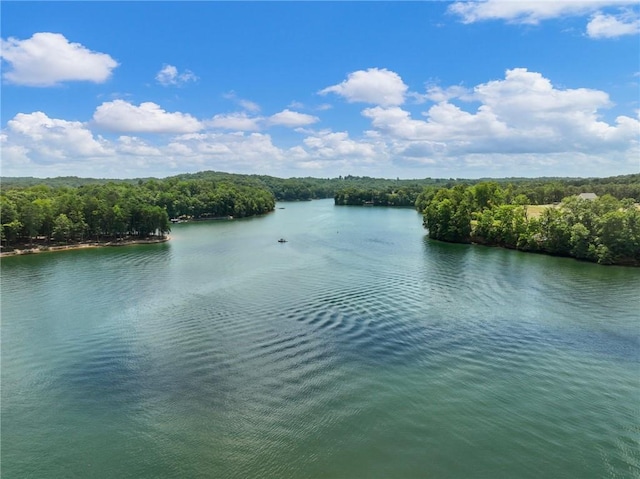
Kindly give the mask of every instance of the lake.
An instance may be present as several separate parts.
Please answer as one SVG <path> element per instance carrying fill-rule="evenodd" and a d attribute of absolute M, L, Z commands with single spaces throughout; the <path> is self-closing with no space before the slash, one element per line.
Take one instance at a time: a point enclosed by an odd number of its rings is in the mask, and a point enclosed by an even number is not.
<path fill-rule="evenodd" d="M 281 478 L 640 478 L 640 268 L 606 267 L 566 259 L 477 246 L 438 243 L 427 239 L 419 215 L 414 210 L 334 206 L 332 200 L 280 204 L 274 213 L 254 219 L 174 224 L 169 243 L 71 251 L 3 258 L 1 265 L 1 422 L 2 478 L 155 478 L 160 477 Z"/>

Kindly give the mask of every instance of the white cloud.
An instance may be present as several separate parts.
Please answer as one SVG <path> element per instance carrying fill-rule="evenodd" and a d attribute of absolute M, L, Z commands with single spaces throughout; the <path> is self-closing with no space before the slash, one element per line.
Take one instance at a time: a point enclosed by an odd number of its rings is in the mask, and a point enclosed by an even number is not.
<path fill-rule="evenodd" d="M 57 176 L 67 174 L 94 177 L 166 176 L 172 172 L 199 171 L 205 169 L 251 173 L 258 171 L 276 173 L 286 161 L 296 161 L 304 157 L 298 149 L 284 150 L 274 145 L 270 135 L 259 133 L 188 133 L 175 136 L 167 140 L 163 137 L 142 139 L 134 136 L 122 135 L 110 140 L 97 137 L 82 123 L 49 118 L 44 113 L 36 112 L 31 114 L 20 114 L 8 122 L 7 127 L 1 134 L 3 174 L 10 176 Z"/>
<path fill-rule="evenodd" d="M 602 113 L 614 105 L 606 92 L 594 89 L 558 87 L 540 73 L 521 68 L 506 70 L 503 77 L 465 88 L 458 86 L 429 86 L 424 97 L 430 101 L 419 115 L 416 105 L 376 104 L 363 108 L 362 115 L 371 122 L 365 132 L 314 130 L 310 125 L 318 121 L 316 117 L 287 109 L 270 116 L 252 116 L 246 112 L 220 114 L 207 121 L 199 121 L 189 114 L 167 112 L 154 103 L 131 104 L 122 99 L 104 103 L 96 109 L 92 120 L 86 123 L 50 118 L 43 112 L 16 115 L 1 133 L 3 174 L 10 176 L 57 176 L 63 174 L 110 177 L 159 176 L 208 169 L 247 173 L 266 173 L 278 176 L 295 176 L 296 172 L 312 170 L 314 175 L 361 174 L 372 176 L 412 176 L 411 168 L 428 168 L 429 172 L 416 170 L 416 176 L 462 176 L 557 175 L 603 176 L 638 170 L 640 119 L 637 112 L 606 121 Z M 292 127 L 302 136 L 302 141 L 282 147 L 270 135 L 256 131 L 276 124 Z M 104 138 L 94 132 L 99 128 L 106 130 Z"/>
<path fill-rule="evenodd" d="M 179 73 L 176 67 L 172 65 L 165 64 L 161 70 L 156 75 L 155 79 L 163 86 L 179 86 L 191 81 L 195 82 L 199 79 L 194 73 L 189 70 L 185 70 L 183 73 Z"/>
<path fill-rule="evenodd" d="M 475 111 L 466 111 L 444 99 L 424 112 L 425 120 L 412 119 L 409 112 L 399 107 L 376 107 L 365 109 L 362 114 L 371 120 L 373 127 L 397 149 L 413 156 L 421 152 L 426 155 L 445 157 L 455 157 L 472 154 L 489 154 L 590 153 L 620 151 L 637 152 L 640 123 L 637 119 L 625 116 L 618 117 L 613 125 L 600 120 L 598 112 L 612 105 L 606 92 L 582 88 L 574 89 L 558 89 L 539 73 L 520 68 L 507 71 L 503 80 L 495 80 L 476 86 L 472 93 L 462 91 L 463 98 L 481 103 Z"/>
<path fill-rule="evenodd" d="M 260 111 L 260 107 L 257 103 L 247 100 L 243 99 L 239 99 L 238 104 L 244 109 L 250 112 L 255 113 Z"/>
<path fill-rule="evenodd" d="M 195 153 L 192 148 L 182 143 L 178 142 L 171 142 L 167 145 L 166 150 L 170 155 L 174 155 L 178 157 L 191 157 L 195 155 Z"/>
<path fill-rule="evenodd" d="M 333 132 L 329 130 L 322 130 L 302 140 L 309 152 L 310 156 L 326 160 L 340 160 L 346 157 L 371 159 L 375 158 L 377 153 L 374 144 L 364 141 L 357 141 L 350 138 L 347 132 Z"/>
<path fill-rule="evenodd" d="M 478 139 L 489 136 L 494 140 L 505 135 L 507 128 L 505 124 L 498 120 L 489 109 L 481 108 L 475 114 L 467 112 L 450 103 L 442 102 L 430 108 L 427 113 L 428 121 L 411 119 L 409 113 L 398 107 L 387 109 L 377 107 L 364 110 L 363 115 L 371 119 L 373 126 L 397 139 L 412 140 L 425 140 L 452 143 L 471 141 L 472 137 Z"/>
<path fill-rule="evenodd" d="M 215 128 L 239 131 L 256 131 L 261 129 L 261 124 L 264 118 L 258 117 L 249 117 L 244 111 L 239 113 L 219 114 L 214 116 L 211 120 L 206 123 L 210 127 Z"/>
<path fill-rule="evenodd" d="M 396 139 L 413 140 L 418 140 L 426 137 L 430 135 L 427 122 L 411 119 L 409 112 L 399 107 L 384 108 L 382 107 L 374 107 L 363 110 L 362 115 L 372 120 L 372 126 L 384 134 Z"/>
<path fill-rule="evenodd" d="M 365 71 L 362 70 L 350 73 L 347 79 L 339 84 L 328 87 L 320 91 L 319 94 L 324 95 L 331 93 L 335 93 L 343 97 L 349 102 L 362 102 L 385 106 L 399 105 L 403 103 L 408 88 L 397 73 L 385 69 L 371 68 Z"/>
<path fill-rule="evenodd" d="M 436 102 L 447 101 L 454 98 L 458 98 L 465 99 L 469 93 L 468 89 L 462 86 L 458 85 L 451 86 L 444 89 L 436 85 L 432 85 L 427 88 L 427 91 L 423 98 Z"/>
<path fill-rule="evenodd" d="M 297 146 L 290 149 L 286 152 L 287 161 L 292 163 L 290 168 L 305 170 L 312 170 L 314 175 L 325 176 L 335 176 L 340 172 L 347 174 L 357 172 L 371 176 L 380 176 L 380 169 L 389 165 L 389 151 L 385 143 L 377 138 L 350 138 L 349 133 L 345 131 L 335 132 L 327 129 L 318 131 L 305 131 L 309 135 L 303 141 L 303 146 Z"/>
<path fill-rule="evenodd" d="M 261 117 L 250 117 L 245 112 L 241 112 L 215 115 L 210 121 L 206 122 L 207 126 L 218 129 L 222 129 L 238 131 L 257 131 L 267 126 L 284 126 L 293 128 L 300 127 L 316 123 L 320 119 L 314 116 L 285 109 L 267 118 Z"/>
<path fill-rule="evenodd" d="M 2 161 L 0 165 L 0 170 L 5 170 L 8 168 L 27 168 L 31 161 L 29 158 L 29 149 L 23 145 L 10 143 L 8 135 L 5 133 L 0 133 L 0 150 L 2 154 Z"/>
<path fill-rule="evenodd" d="M 36 112 L 28 114 L 20 113 L 7 123 L 7 147 L 12 148 L 11 152 L 32 156 L 47 162 L 67 159 L 105 156 L 113 152 L 105 142 L 95 138 L 92 133 L 81 122 L 49 118 L 44 112 Z M 3 145 L 3 160 L 6 151 Z"/>
<path fill-rule="evenodd" d="M 247 134 L 239 132 L 231 133 L 197 133 L 181 135 L 173 139 L 171 147 L 176 152 L 180 147 L 185 151 L 190 152 L 191 160 L 197 159 L 202 165 L 215 165 L 215 169 L 219 169 L 223 171 L 238 172 L 272 171 L 277 168 L 285 158 L 284 151 L 274 145 L 270 135 L 256 132 Z"/>
<path fill-rule="evenodd" d="M 318 105 L 316 108 L 317 111 L 326 111 L 332 109 L 333 107 L 332 105 L 327 103 L 325 103 Z"/>
<path fill-rule="evenodd" d="M 238 98 L 237 94 L 233 90 L 223 95 L 224 98 L 231 100 L 237 104 L 242 108 L 247 111 L 252 113 L 256 113 L 260 111 L 260 106 L 256 103 L 246 99 Z"/>
<path fill-rule="evenodd" d="M 555 89 L 550 80 L 535 72 L 531 72 L 524 68 L 516 68 L 506 71 L 504 80 L 495 80 L 477 86 L 474 90 L 474 97 L 491 108 L 494 112 L 513 124 L 527 125 L 533 122 L 545 121 L 560 116 L 573 116 L 578 112 L 593 117 L 598 109 L 611 107 L 612 105 L 606 92 L 584 88 L 572 89 Z M 523 117 L 524 112 L 527 116 Z"/>
<path fill-rule="evenodd" d="M 612 38 L 627 35 L 636 35 L 640 30 L 640 18 L 631 11 L 628 11 L 617 15 L 605 14 L 599 12 L 593 16 L 587 25 L 587 35 L 592 38 Z"/>
<path fill-rule="evenodd" d="M 169 113 L 153 102 L 145 102 L 137 106 L 123 100 L 115 100 L 111 102 L 105 102 L 97 108 L 93 116 L 93 120 L 96 125 L 107 130 L 115 132 L 162 133 L 183 133 L 199 131 L 202 127 L 201 123 L 191 115 L 179 112 Z"/>
<path fill-rule="evenodd" d="M 136 156 L 161 156 L 161 150 L 148 144 L 139 138 L 130 136 L 119 136 L 116 148 L 118 153 Z"/>
<path fill-rule="evenodd" d="M 565 16 L 577 16 L 591 14 L 605 7 L 617 7 L 637 4 L 637 0 L 587 0 L 555 1 L 525 0 L 512 1 L 498 0 L 486 0 L 488 1 L 456 2 L 448 7 L 449 12 L 461 17 L 464 23 L 472 23 L 485 20 L 504 20 L 512 23 L 531 24 L 538 24 L 540 21 Z"/>
<path fill-rule="evenodd" d="M 270 125 L 278 125 L 295 128 L 305 126 L 315 123 L 319 121 L 318 117 L 286 109 L 269 117 L 268 121 Z"/>
<path fill-rule="evenodd" d="M 79 43 L 71 43 L 61 34 L 45 32 L 40 32 L 33 35 L 30 39 L 21 40 L 11 37 L 7 40 L 1 40 L 0 56 L 5 61 L 10 64 L 11 68 L 3 73 L 3 78 L 10 83 L 29 86 L 43 87 L 52 86 L 64 81 L 86 81 L 101 83 L 107 80 L 118 63 L 108 54 L 91 51 Z"/>

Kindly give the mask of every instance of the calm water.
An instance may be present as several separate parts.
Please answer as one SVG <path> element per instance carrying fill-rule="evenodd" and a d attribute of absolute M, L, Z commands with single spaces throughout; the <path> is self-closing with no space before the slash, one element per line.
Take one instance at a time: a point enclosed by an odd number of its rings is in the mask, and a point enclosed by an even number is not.
<path fill-rule="evenodd" d="M 605 267 L 568 260 L 488 248 L 436 243 L 426 239 L 419 215 L 411 210 L 339 207 L 325 201 L 290 203 L 260 219 L 176 225 L 168 244 L 66 252 L 2 259 L 1 457 L 2 478 L 144 478 L 167 477 L 274 478 L 640 478 L 640 269 Z"/>

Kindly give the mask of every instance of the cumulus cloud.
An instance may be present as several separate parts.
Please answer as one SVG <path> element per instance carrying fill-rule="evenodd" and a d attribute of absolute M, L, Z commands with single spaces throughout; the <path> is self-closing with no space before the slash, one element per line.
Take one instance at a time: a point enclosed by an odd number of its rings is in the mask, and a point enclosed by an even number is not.
<path fill-rule="evenodd" d="M 249 117 L 244 111 L 239 113 L 219 114 L 214 116 L 211 120 L 207 122 L 207 126 L 215 128 L 239 131 L 256 131 L 260 129 L 263 118 L 259 117 Z"/>
<path fill-rule="evenodd" d="M 86 128 L 81 122 L 50 118 L 44 112 L 36 112 L 28 114 L 20 113 L 7 123 L 8 146 L 12 147 L 14 152 L 20 152 L 24 155 L 28 153 L 50 161 L 80 157 L 92 157 L 108 155 L 111 151 L 107 144 L 99 138 L 95 138 L 91 131 Z M 3 157 L 5 151 L 3 145 Z"/>
<path fill-rule="evenodd" d="M 304 170 L 312 170 L 314 175 L 329 176 L 335 176 L 337 171 L 342 171 L 344 174 L 357 171 L 363 174 L 380 176 L 380 169 L 389 164 L 389 151 L 386 144 L 375 137 L 365 138 L 351 138 L 348 132 L 344 131 L 335 132 L 328 129 L 316 131 L 308 131 L 300 129 L 298 131 L 309 135 L 303 140 L 303 144 L 289 149 L 286 153 L 287 160 L 292 162 L 294 168 Z"/>
<path fill-rule="evenodd" d="M 275 171 L 286 158 L 285 151 L 274 145 L 270 135 L 256 132 L 250 133 L 237 132 L 225 133 L 211 132 L 207 133 L 197 133 L 181 135 L 173 139 L 171 147 L 175 152 L 180 149 L 190 152 L 191 159 L 198 159 L 202 164 L 213 165 L 218 169 L 225 171 L 240 172 Z"/>
<path fill-rule="evenodd" d="M 322 130 L 302 140 L 312 157 L 324 159 L 339 160 L 347 157 L 351 157 L 372 159 L 376 157 L 376 149 L 372 143 L 368 142 L 354 140 L 350 138 L 347 132 L 333 132 L 329 130 Z"/>
<path fill-rule="evenodd" d="M 504 154 L 567 153 L 571 152 L 620 151 L 637 149 L 640 126 L 638 119 L 620 115 L 612 125 L 602 121 L 598 112 L 612 105 L 606 92 L 589 89 L 559 89 L 539 73 L 520 68 L 506 71 L 505 79 L 486 82 L 476 86 L 471 93 L 464 91 L 460 97 L 481 103 L 474 111 L 467 111 L 444 98 L 423 113 L 425 120 L 412 118 L 409 112 L 399 107 L 374 107 L 363 110 L 363 115 L 371 120 L 372 126 L 398 148 L 413 152 L 429 152 L 433 155 L 450 156 L 484 153 Z"/>
<path fill-rule="evenodd" d="M 295 128 L 309 125 L 319 121 L 318 117 L 286 109 L 269 117 L 268 122 L 271 125 L 278 125 Z"/>
<path fill-rule="evenodd" d="M 296 128 L 316 123 L 320 119 L 314 116 L 285 109 L 267 118 L 259 116 L 252 117 L 243 112 L 215 115 L 210 121 L 206 122 L 207 126 L 212 128 L 239 131 L 258 131 L 265 127 L 274 126 L 283 126 L 292 128 Z"/>
<path fill-rule="evenodd" d="M 436 85 L 432 85 L 428 87 L 425 95 L 421 95 L 423 100 L 429 100 L 436 102 L 447 101 L 454 98 L 459 98 L 463 99 L 467 98 L 469 91 L 468 89 L 460 85 L 456 85 L 445 88 Z"/>
<path fill-rule="evenodd" d="M 208 121 L 199 121 L 187 113 L 167 112 L 155 103 L 132 104 L 122 99 L 104 103 L 95 110 L 92 120 L 85 123 L 52 118 L 41 112 L 17 114 L 1 133 L 3 175 L 37 175 L 84 174 L 88 176 L 164 176 L 171 173 L 207 169 L 248 173 L 267 172 L 289 176 L 296 170 L 309 169 L 322 176 L 338 174 L 410 175 L 405 168 L 428 167 L 431 175 L 456 176 L 478 172 L 484 176 L 574 174 L 601 176 L 638 170 L 640 121 L 637 113 L 605 121 L 603 113 L 614 105 L 607 93 L 596 89 L 559 87 L 541 73 L 522 68 L 512 68 L 501 77 L 470 86 L 429 86 L 424 96 L 425 106 L 374 103 L 363 107 L 361 115 L 371 123 L 364 132 L 350 131 L 315 130 L 310 126 L 318 121 L 316 117 L 287 109 L 270 116 L 253 116 L 247 111 L 216 115 Z M 303 140 L 284 148 L 261 130 L 275 124 L 295 128 Z M 95 133 L 102 128 L 105 138 Z"/>
<path fill-rule="evenodd" d="M 358 102 L 369 103 L 384 106 L 400 105 L 404 102 L 406 93 L 408 88 L 397 73 L 385 69 L 372 68 L 353 72 L 348 75 L 347 79 L 341 83 L 325 88 L 318 93 L 324 95 L 330 93 L 334 93 L 345 98 L 349 103 Z"/>
<path fill-rule="evenodd" d="M 177 68 L 173 65 L 165 64 L 161 70 L 156 75 L 155 79 L 163 86 L 180 86 L 189 82 L 194 82 L 198 80 L 198 78 L 194 73 L 189 70 L 185 70 L 183 73 L 179 73 Z"/>
<path fill-rule="evenodd" d="M 503 20 L 509 23 L 536 25 L 545 20 L 568 16 L 591 16 L 586 28 L 586 35 L 592 39 L 612 38 L 627 35 L 636 35 L 640 30 L 640 18 L 638 11 L 633 9 L 638 5 L 637 0 L 581 0 L 553 2 L 549 1 L 519 1 L 488 0 L 479 2 L 473 1 L 459 1 L 450 5 L 448 9 L 449 13 L 459 16 L 463 23 L 472 23 L 488 20 Z M 614 13 L 603 13 L 603 9 L 613 9 Z"/>
<path fill-rule="evenodd" d="M 61 82 L 72 81 L 88 81 L 96 83 L 105 82 L 111 75 L 113 70 L 119 64 L 108 54 L 91 51 L 79 43 L 71 43 L 62 34 L 46 32 L 40 32 L 25 40 L 21 40 L 11 37 L 7 40 L 1 39 L 0 57 L 10 65 L 10 70 L 3 72 L 3 78 L 10 83 L 21 85 L 40 87 L 53 86 Z"/>
<path fill-rule="evenodd" d="M 302 158 L 301 153 L 296 147 L 288 150 L 275 146 L 269 134 L 234 132 L 228 133 L 210 132 L 177 134 L 168 139 L 148 137 L 144 139 L 131 135 L 122 135 L 109 139 L 96 136 L 87 128 L 91 125 L 50 118 L 41 111 L 29 114 L 17 114 L 7 125 L 0 135 L 3 155 L 3 174 L 14 176 L 34 175 L 39 176 L 57 176 L 64 174 L 111 177 L 166 176 L 170 170 L 179 172 L 212 169 L 225 171 L 253 173 L 257 171 L 277 172 L 279 167 L 286 161 Z"/>
<path fill-rule="evenodd" d="M 518 118 L 517 114 L 521 112 L 533 113 L 534 119 L 539 120 L 541 114 L 551 115 L 556 114 L 565 115 L 580 111 L 592 115 L 597 109 L 606 108 L 612 106 L 608 94 L 602 91 L 584 88 L 572 89 L 559 89 L 554 87 L 549 79 L 545 78 L 541 73 L 529 71 L 525 68 L 515 68 L 506 71 L 504 80 L 497 80 L 478 85 L 474 90 L 474 95 L 476 99 L 487 105 L 504 116 L 508 116 L 510 121 L 514 122 L 519 121 L 528 122 L 529 118 Z"/>
<path fill-rule="evenodd" d="M 630 11 L 626 11 L 617 15 L 605 14 L 599 12 L 593 16 L 587 25 L 587 35 L 592 38 L 612 38 L 627 35 L 637 35 L 640 31 L 640 19 L 638 15 Z"/>
<path fill-rule="evenodd" d="M 198 120 L 188 114 L 177 112 L 171 113 L 164 110 L 157 104 L 150 102 L 145 102 L 137 106 L 123 100 L 115 100 L 111 102 L 105 102 L 97 108 L 93 116 L 93 123 L 101 128 L 115 132 L 162 133 L 183 133 L 199 131 L 203 126 Z"/>
<path fill-rule="evenodd" d="M 587 15 L 595 12 L 605 7 L 616 7 L 637 4 L 637 0 L 583 0 L 561 1 L 554 2 L 550 1 L 528 0 L 516 1 L 488 0 L 486 1 L 461 1 L 451 4 L 448 9 L 450 13 L 460 16 L 464 23 L 472 23 L 487 20 L 504 20 L 512 23 L 531 24 L 537 24 L 544 20 L 565 16 Z"/>
<path fill-rule="evenodd" d="M 118 153 L 135 156 L 161 156 L 161 150 L 158 148 L 150 145 L 143 140 L 139 138 L 131 136 L 123 136 L 118 137 L 116 148 Z"/>

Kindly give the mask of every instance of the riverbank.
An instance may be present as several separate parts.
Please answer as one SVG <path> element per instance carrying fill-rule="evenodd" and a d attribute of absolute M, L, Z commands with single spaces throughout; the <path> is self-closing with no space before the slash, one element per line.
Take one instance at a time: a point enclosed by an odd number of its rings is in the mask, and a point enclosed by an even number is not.
<path fill-rule="evenodd" d="M 98 241 L 77 243 L 62 245 L 56 245 L 52 246 L 48 245 L 35 244 L 21 246 L 9 251 L 4 251 L 0 252 L 0 258 L 4 257 L 21 255 L 45 253 L 49 252 L 64 251 L 92 248 L 126 246 L 140 244 L 150 244 L 163 243 L 169 241 L 170 236 L 166 236 L 161 238 L 131 239 L 126 239 L 106 241 L 102 242 Z"/>

